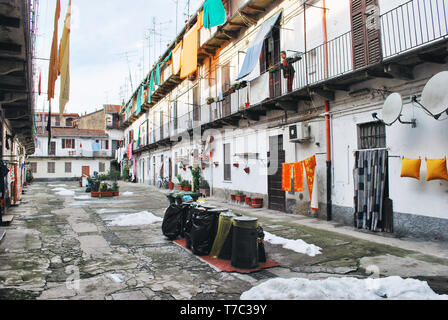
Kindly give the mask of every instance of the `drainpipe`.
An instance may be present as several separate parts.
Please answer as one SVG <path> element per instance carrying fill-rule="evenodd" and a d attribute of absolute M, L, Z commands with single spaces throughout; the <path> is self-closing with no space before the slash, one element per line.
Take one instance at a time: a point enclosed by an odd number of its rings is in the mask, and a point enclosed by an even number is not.
<path fill-rule="evenodd" d="M 325 115 L 326 129 L 326 135 L 327 157 L 326 165 L 327 187 L 327 221 L 332 221 L 332 199 L 331 195 L 332 187 L 332 169 L 331 146 L 330 118 L 329 111 L 330 105 L 329 101 L 325 101 L 325 109 L 326 117 Z M 328 59 L 327 36 L 326 9 L 325 0 L 321 0 L 323 1 L 323 29 L 324 35 L 325 69 L 325 78 L 329 77 L 328 76 Z"/>

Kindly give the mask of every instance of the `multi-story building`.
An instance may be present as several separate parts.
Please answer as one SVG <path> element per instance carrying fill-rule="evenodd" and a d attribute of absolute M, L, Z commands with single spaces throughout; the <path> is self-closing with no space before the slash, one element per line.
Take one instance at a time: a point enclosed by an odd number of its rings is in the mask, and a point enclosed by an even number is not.
<path fill-rule="evenodd" d="M 36 17 L 35 6 L 37 2 L 30 0 L 23 1 L 15 0 L 0 4 L 1 27 L 0 38 L 0 129 L 1 156 L 0 167 L 1 172 L 7 175 L 0 175 L 0 223 L 7 223 L 11 221 L 11 217 L 4 214 L 9 205 L 16 205 L 20 203 L 22 192 L 22 187 L 25 181 L 26 163 L 26 157 L 34 152 L 35 146 L 33 64 L 32 59 L 36 34 L 34 21 Z M 6 233 L 0 229 L 0 241 Z"/>
<path fill-rule="evenodd" d="M 446 117 L 432 118 L 416 103 L 429 79 L 438 73 L 447 70 L 448 14 L 448 0 L 349 0 L 339 1 L 223 0 L 225 11 L 225 23 L 211 28 L 204 27 L 207 15 L 214 14 L 199 8 L 122 110 L 125 141 L 121 154 L 128 153 L 127 164 L 140 183 L 153 184 L 162 177 L 176 182 L 175 175 L 191 181 L 190 166 L 200 166 L 215 196 L 225 198 L 239 189 L 249 196 L 262 196 L 266 208 L 293 213 L 311 215 L 364 229 L 448 240 L 447 190 L 448 182 L 443 180 L 431 181 L 404 178 L 400 177 L 401 157 L 439 159 L 448 154 Z M 374 169 L 378 170 L 380 183 L 367 192 L 381 191 L 375 199 L 363 199 L 362 166 L 365 155 L 380 158 Z M 379 121 L 385 101 L 391 93 L 400 93 L 403 102 L 402 119 L 391 126 Z M 299 164 L 308 159 L 316 161 L 313 188 L 308 188 L 307 170 L 298 170 L 294 180 L 295 187 L 288 187 L 291 178 L 283 170 L 284 164 Z M 291 58 L 294 72 L 287 80 L 282 69 L 281 51 Z M 416 119 L 416 125 L 407 124 L 403 119 Z"/>
<path fill-rule="evenodd" d="M 102 110 L 81 117 L 77 114 L 64 114 L 60 119 L 59 114 L 51 114 L 51 122 L 52 124 L 50 145 L 48 142 L 48 133 L 46 129 L 46 124 L 48 120 L 48 113 L 36 113 L 36 119 L 39 124 L 37 134 L 37 143 L 36 152 L 29 159 L 34 177 L 37 181 L 42 180 L 72 180 L 75 178 L 80 178 L 84 175 L 90 176 L 94 172 L 103 173 L 107 173 L 115 156 L 115 151 L 118 147 L 112 137 L 106 130 L 118 130 L 106 125 L 106 114 L 103 108 Z"/>

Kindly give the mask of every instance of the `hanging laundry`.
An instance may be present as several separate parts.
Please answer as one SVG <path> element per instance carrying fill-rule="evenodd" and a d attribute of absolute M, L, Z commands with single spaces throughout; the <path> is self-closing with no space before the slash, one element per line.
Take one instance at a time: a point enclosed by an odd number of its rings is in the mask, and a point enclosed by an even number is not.
<path fill-rule="evenodd" d="M 197 69 L 198 63 L 198 43 L 199 39 L 198 34 L 198 23 L 196 23 L 185 35 L 183 39 L 183 45 L 181 59 L 181 71 L 180 78 L 183 79 L 194 73 Z"/>
<path fill-rule="evenodd" d="M 137 95 L 136 110 L 136 115 L 140 114 L 140 113 L 142 109 L 143 87 L 140 87 L 140 88 Z"/>
<path fill-rule="evenodd" d="M 180 72 L 181 68 L 181 61 L 182 53 L 183 41 L 180 41 L 173 50 L 172 52 L 173 60 L 173 64 L 172 62 L 173 69 L 172 71 L 173 75 L 177 75 Z"/>
<path fill-rule="evenodd" d="M 314 180 L 313 187 L 314 185 L 311 197 L 311 209 L 314 210 L 318 210 L 319 208 L 319 200 L 318 183 L 318 179 L 317 170 L 315 170 Z"/>
<path fill-rule="evenodd" d="M 306 173 L 307 181 L 308 188 L 311 201 L 312 201 L 313 190 L 315 175 L 316 161 L 316 157 L 314 156 L 304 160 L 304 164 Z"/>
<path fill-rule="evenodd" d="M 294 184 L 294 192 L 300 192 L 304 191 L 303 176 L 303 162 L 298 162 L 293 164 Z"/>
<path fill-rule="evenodd" d="M 282 190 L 285 191 L 291 191 L 292 189 L 291 182 L 292 164 L 290 163 L 283 163 L 282 166 Z"/>
<path fill-rule="evenodd" d="M 161 67 L 160 69 L 161 63 L 157 63 L 156 70 L 155 81 L 155 85 L 160 85 L 161 83 Z"/>
<path fill-rule="evenodd" d="M 100 144 L 97 142 L 92 142 L 92 151 L 95 152 L 99 152 L 101 149 Z"/>
<path fill-rule="evenodd" d="M 198 16 L 197 20 L 198 24 L 198 31 L 200 31 L 203 27 L 203 23 L 204 11 L 201 11 L 199 15 Z"/>
<path fill-rule="evenodd" d="M 207 0 L 203 6 L 204 10 L 203 17 L 203 26 L 208 29 L 211 29 L 212 27 L 220 25 L 225 23 L 226 19 L 226 12 L 222 0 Z"/>

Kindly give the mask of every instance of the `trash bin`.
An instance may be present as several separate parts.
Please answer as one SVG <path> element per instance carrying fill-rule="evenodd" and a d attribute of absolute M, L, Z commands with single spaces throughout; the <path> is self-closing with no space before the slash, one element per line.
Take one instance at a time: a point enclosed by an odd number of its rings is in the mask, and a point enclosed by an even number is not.
<path fill-rule="evenodd" d="M 185 214 L 183 232 L 186 241 L 186 245 L 187 249 L 191 249 L 191 240 L 192 222 L 194 213 L 197 211 L 196 205 L 190 204 L 185 204 Z"/>
<path fill-rule="evenodd" d="M 218 226 L 215 238 L 210 254 L 211 257 L 216 258 L 220 257 L 225 244 L 227 243 L 226 251 L 229 251 L 228 239 L 231 231 L 233 222 L 233 218 L 237 216 L 231 212 L 222 212 L 219 216 Z M 231 251 L 231 242 L 230 244 L 230 253 Z M 230 255 L 229 257 L 226 259 L 230 259 Z"/>
<path fill-rule="evenodd" d="M 236 268 L 247 269 L 252 269 L 258 267 L 258 233 L 257 229 L 258 225 L 258 218 L 244 217 L 237 217 L 233 219 L 233 229 L 232 250 L 231 265 Z"/>
<path fill-rule="evenodd" d="M 209 253 L 213 244 L 214 237 L 213 239 L 216 216 L 215 214 L 209 212 L 204 208 L 198 208 L 193 212 L 192 219 L 192 225 L 190 233 L 191 243 L 191 247 L 193 254 L 201 256 L 207 256 Z"/>
<path fill-rule="evenodd" d="M 173 240 L 178 238 L 181 233 L 182 229 L 182 220 L 183 208 L 173 203 L 169 206 L 165 212 L 164 217 L 162 224 L 162 232 L 168 239 Z"/>

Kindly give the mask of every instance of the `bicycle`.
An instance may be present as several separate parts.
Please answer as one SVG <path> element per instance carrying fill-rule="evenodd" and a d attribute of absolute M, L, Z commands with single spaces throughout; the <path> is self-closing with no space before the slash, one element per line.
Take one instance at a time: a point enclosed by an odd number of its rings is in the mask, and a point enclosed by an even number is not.
<path fill-rule="evenodd" d="M 169 180 L 170 179 L 166 178 L 159 177 L 157 183 L 156 182 L 156 187 L 162 189 L 168 189 L 169 187 Z"/>

